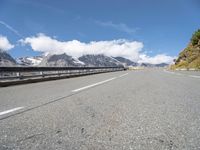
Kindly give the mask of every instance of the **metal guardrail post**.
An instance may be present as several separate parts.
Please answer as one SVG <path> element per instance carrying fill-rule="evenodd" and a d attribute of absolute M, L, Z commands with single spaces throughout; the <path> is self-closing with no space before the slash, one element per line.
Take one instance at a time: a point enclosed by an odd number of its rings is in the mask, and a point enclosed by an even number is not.
<path fill-rule="evenodd" d="M 18 78 L 20 76 L 20 72 L 17 72 L 16 75 Z"/>
<path fill-rule="evenodd" d="M 42 72 L 44 71 L 40 71 L 40 75 L 43 77 L 45 77 L 44 73 Z"/>
<path fill-rule="evenodd" d="M 22 80 L 23 79 L 23 75 L 22 77 L 21 72 L 17 72 L 16 74 L 18 78 L 18 79 Z"/>

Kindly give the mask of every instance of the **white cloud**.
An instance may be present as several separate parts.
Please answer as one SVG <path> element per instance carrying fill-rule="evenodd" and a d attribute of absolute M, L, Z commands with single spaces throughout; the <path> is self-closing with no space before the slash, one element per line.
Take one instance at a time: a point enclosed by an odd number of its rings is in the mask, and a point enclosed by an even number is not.
<path fill-rule="evenodd" d="M 146 63 L 155 64 L 164 63 L 171 64 L 175 58 L 176 57 L 172 57 L 165 54 L 159 54 L 155 56 L 151 57 L 145 54 L 141 54 L 140 56 L 140 60 L 137 62 L 142 63 Z"/>
<path fill-rule="evenodd" d="M 13 48 L 14 48 L 14 44 L 13 46 L 8 40 L 7 37 L 1 36 L 0 34 L 0 50 L 5 50 L 3 51 L 9 50 Z"/>
<path fill-rule="evenodd" d="M 96 21 L 97 24 L 104 27 L 109 27 L 114 29 L 120 31 L 130 34 L 132 34 L 136 32 L 137 28 L 131 28 L 126 25 L 127 24 L 122 23 L 116 24 L 111 21 L 105 22 L 100 21 Z"/>
<path fill-rule="evenodd" d="M 122 56 L 130 59 L 136 61 L 139 59 L 139 53 L 142 49 L 143 47 L 143 43 L 135 41 L 130 41 L 122 39 L 117 40 L 105 41 L 92 41 L 88 43 L 81 42 L 76 40 L 68 41 L 59 41 L 56 39 L 47 36 L 43 34 L 38 34 L 37 36 L 29 37 L 28 37 L 23 40 L 19 40 L 24 44 L 28 44 L 31 46 L 33 50 L 42 52 L 47 53 L 57 54 L 62 53 L 67 53 L 67 54 L 72 56 L 77 57 L 81 56 L 85 54 L 103 54 L 109 56 L 117 57 L 118 56 Z"/>
<path fill-rule="evenodd" d="M 29 37 L 20 40 L 21 43 L 30 45 L 33 50 L 36 51 L 53 54 L 58 54 L 65 53 L 74 57 L 79 57 L 83 55 L 90 54 L 103 54 L 109 56 L 117 57 L 118 56 L 130 59 L 131 60 L 137 62 L 147 62 L 155 64 L 158 63 L 171 63 L 173 59 L 173 57 L 162 54 L 163 55 L 157 55 L 153 57 L 148 56 L 142 52 L 143 44 L 142 42 L 134 41 L 130 41 L 123 39 L 114 40 L 108 41 L 92 41 L 88 43 L 81 42 L 77 40 L 67 41 L 58 41 L 57 39 L 53 38 L 50 37 L 40 33 L 36 36 Z"/>
<path fill-rule="evenodd" d="M 11 31 L 15 34 L 20 37 L 23 37 L 18 31 L 3 21 L 0 20 L 0 24 L 1 24 L 7 28 L 7 29 Z"/>

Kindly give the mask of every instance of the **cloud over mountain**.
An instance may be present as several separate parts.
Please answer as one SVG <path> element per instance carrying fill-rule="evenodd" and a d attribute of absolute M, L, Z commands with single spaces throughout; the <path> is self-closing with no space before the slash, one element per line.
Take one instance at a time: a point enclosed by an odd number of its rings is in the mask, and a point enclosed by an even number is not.
<path fill-rule="evenodd" d="M 0 35 L 0 49 L 6 51 L 11 49 L 14 48 L 14 44 L 13 46 L 8 40 L 7 37 Z"/>
<path fill-rule="evenodd" d="M 59 41 L 56 39 L 47 36 L 43 34 L 38 34 L 37 36 L 29 37 L 28 37 L 20 41 L 24 44 L 29 44 L 32 48 L 33 50 L 37 51 L 50 53 L 55 54 L 67 53 L 67 54 L 75 57 L 79 57 L 83 55 L 90 54 L 103 54 L 109 56 L 115 56 L 113 57 L 122 56 L 128 58 L 135 61 L 139 59 L 139 54 L 143 47 L 143 43 L 135 41 L 130 41 L 122 39 L 117 40 L 105 41 L 92 41 L 88 43 L 81 42 L 76 40 L 68 41 Z"/>
<path fill-rule="evenodd" d="M 162 54 L 163 55 L 157 55 L 153 57 L 148 56 L 142 52 L 143 46 L 144 46 L 142 42 L 125 40 L 126 39 L 122 39 L 107 41 L 92 41 L 87 43 L 78 41 L 79 40 L 65 41 L 60 41 L 54 38 L 48 36 L 44 34 L 40 33 L 35 36 L 25 38 L 20 40 L 21 43 L 26 45 L 30 45 L 33 50 L 36 51 L 53 54 L 60 54 L 65 53 L 71 56 L 75 57 L 79 57 L 83 55 L 92 54 L 96 55 L 99 54 L 103 54 L 107 56 L 119 57 L 123 57 L 131 60 L 137 62 L 146 62 L 154 64 L 161 63 L 171 63 L 173 59 L 173 57 Z"/>
<path fill-rule="evenodd" d="M 175 58 L 176 57 L 172 57 L 164 54 L 159 54 L 155 56 L 151 57 L 145 54 L 141 54 L 140 57 L 139 61 L 137 62 L 140 63 L 147 63 L 154 64 L 165 63 L 169 64 L 172 63 Z"/>

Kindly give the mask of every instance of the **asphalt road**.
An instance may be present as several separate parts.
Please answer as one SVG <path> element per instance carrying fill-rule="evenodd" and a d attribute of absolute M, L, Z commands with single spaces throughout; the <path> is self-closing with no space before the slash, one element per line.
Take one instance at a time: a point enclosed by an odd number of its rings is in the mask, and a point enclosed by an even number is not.
<path fill-rule="evenodd" d="M 188 150 L 200 150 L 200 72 L 171 72 L 160 69 L 146 69 L 148 70 L 129 71 L 125 71 L 101 74 L 75 78 L 23 85 L 10 87 L 0 88 L 0 150 L 18 149 L 33 150 L 37 149 L 41 150 L 48 149 L 53 150 L 57 149 L 60 150 L 64 149 L 71 150 L 103 150 L 107 149 L 132 150 L 144 149 L 151 150 L 173 149 Z"/>

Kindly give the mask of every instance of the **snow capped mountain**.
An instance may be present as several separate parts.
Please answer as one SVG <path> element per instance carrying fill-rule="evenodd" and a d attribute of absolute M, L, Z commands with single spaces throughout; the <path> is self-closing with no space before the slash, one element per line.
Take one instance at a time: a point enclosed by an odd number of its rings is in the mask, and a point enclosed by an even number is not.
<path fill-rule="evenodd" d="M 15 59 L 10 56 L 7 52 L 0 50 L 0 66 L 2 66 L 9 67 L 7 66 L 11 67 L 9 66 L 15 66 L 16 64 L 16 63 Z"/>
<path fill-rule="evenodd" d="M 64 53 L 62 54 L 50 54 L 39 56 L 27 57 L 23 57 L 16 59 L 16 60 L 11 57 L 7 52 L 0 50 L 0 66 L 13 66 L 17 65 L 24 66 L 36 66 L 55 67 L 79 67 L 83 66 L 94 67 L 105 67 L 130 66 L 134 66 L 153 67 L 164 67 L 168 65 L 164 63 L 160 64 L 155 64 L 143 63 L 139 64 L 128 59 L 121 57 L 111 57 L 100 54 L 98 55 L 84 55 L 78 58 L 75 58 Z"/>
<path fill-rule="evenodd" d="M 110 57 L 103 55 L 85 55 L 78 58 L 74 58 L 64 53 L 65 54 L 49 55 L 48 55 L 45 57 L 44 58 L 40 64 L 40 66 L 59 67 L 64 67 L 81 66 L 91 66 L 89 67 L 95 66 L 99 67 L 116 66 L 122 66 L 122 64 L 118 61 L 111 57 Z"/>
<path fill-rule="evenodd" d="M 78 66 L 82 66 L 85 64 L 77 59 L 72 58 L 74 57 L 68 55 L 64 53 L 63 54 L 51 55 L 50 54 L 45 57 L 44 58 L 40 64 L 39 64 L 40 66 L 55 67 L 69 67 Z"/>
<path fill-rule="evenodd" d="M 114 58 L 103 55 L 84 55 L 80 57 L 79 56 L 79 60 L 82 62 L 84 62 L 85 66 L 89 66 L 93 67 L 91 66 L 100 67 L 110 67 L 110 66 L 114 67 L 119 66 L 123 66 L 120 62 L 115 59 Z"/>
<path fill-rule="evenodd" d="M 32 57 L 23 57 L 16 59 L 18 64 L 25 66 L 38 66 L 41 62 L 43 60 L 43 56 L 34 56 Z"/>
<path fill-rule="evenodd" d="M 51 54 L 39 56 L 27 57 L 23 57 L 16 59 L 16 60 L 11 57 L 7 52 L 0 50 L 0 66 L 13 66 L 17 65 L 24 66 L 36 66 L 55 67 L 79 67 L 83 66 L 96 67 L 107 67 L 126 66 L 133 66 L 152 67 L 165 67 L 169 65 L 164 63 L 160 64 L 156 64 L 144 63 L 139 64 L 128 59 L 121 57 L 111 57 L 103 55 L 84 55 L 78 58 L 75 58 L 64 53 L 62 54 L 57 54 L 51 55 Z"/>

